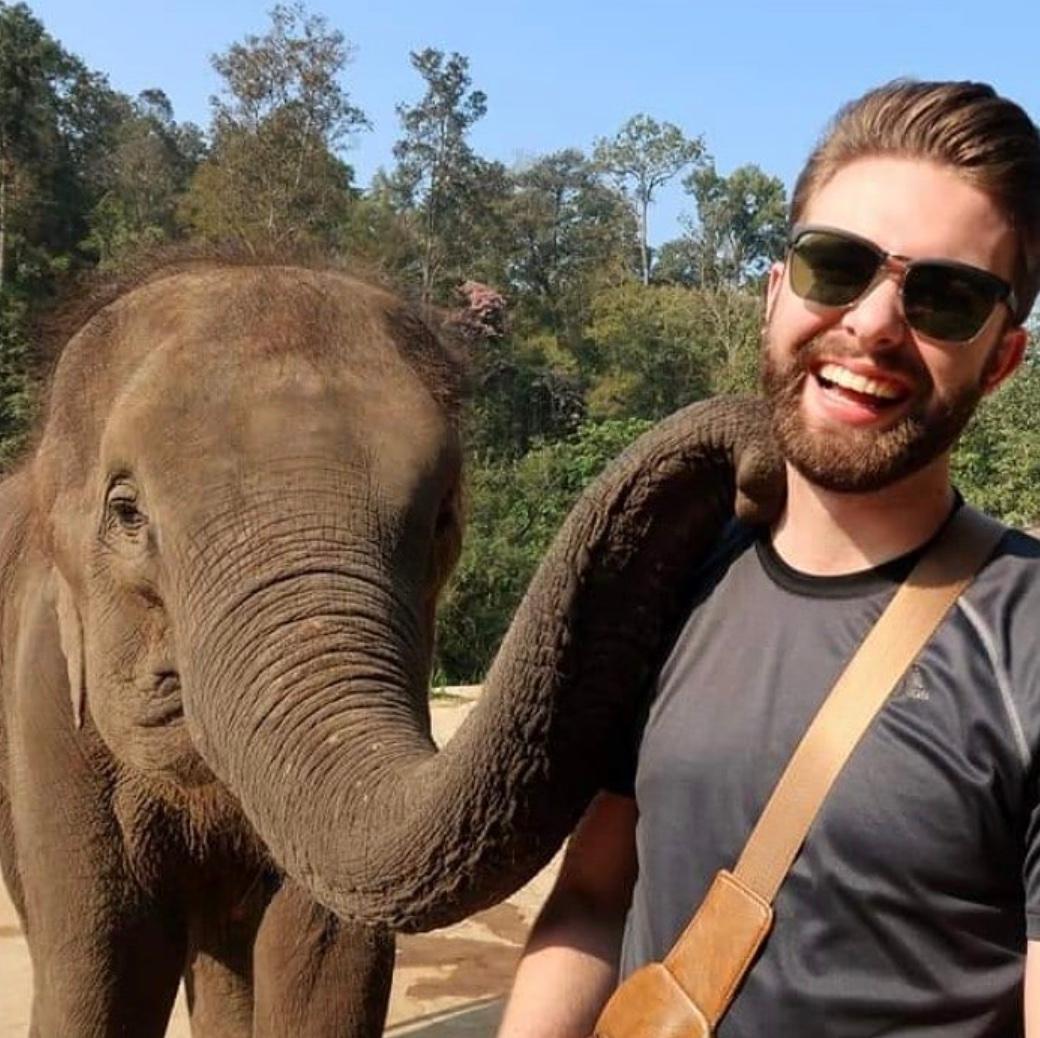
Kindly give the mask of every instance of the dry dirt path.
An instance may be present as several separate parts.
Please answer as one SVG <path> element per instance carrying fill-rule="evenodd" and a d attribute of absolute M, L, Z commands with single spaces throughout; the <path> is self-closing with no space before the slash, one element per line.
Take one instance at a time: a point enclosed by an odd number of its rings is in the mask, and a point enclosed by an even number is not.
<path fill-rule="evenodd" d="M 403 1038 L 488 1038 L 494 1034 L 515 964 L 526 933 L 550 887 L 558 864 L 554 862 L 513 898 L 458 925 L 428 934 L 400 937 L 386 1035 Z M 31 966 L 18 921 L 5 889 L 0 883 L 0 1038 L 25 1038 L 28 1031 L 31 988 Z M 434 739 L 441 743 L 451 736 L 473 704 L 473 691 L 461 689 L 459 694 L 433 700 Z M 167 1038 L 191 1038 L 182 992 L 167 1031 Z"/>

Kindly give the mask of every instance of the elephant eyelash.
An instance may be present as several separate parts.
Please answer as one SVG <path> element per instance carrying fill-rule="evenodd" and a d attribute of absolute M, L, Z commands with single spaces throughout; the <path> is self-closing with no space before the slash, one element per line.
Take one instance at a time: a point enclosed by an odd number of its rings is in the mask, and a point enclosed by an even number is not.
<path fill-rule="evenodd" d="M 106 503 L 105 515 L 105 525 L 109 530 L 116 524 L 128 533 L 135 534 L 147 523 L 147 515 L 139 508 L 137 493 L 129 486 L 117 484 L 110 489 Z"/>
<path fill-rule="evenodd" d="M 118 499 L 109 503 L 109 509 L 115 519 L 123 526 L 139 528 L 146 520 L 146 516 L 137 508 L 136 503 L 128 499 Z"/>

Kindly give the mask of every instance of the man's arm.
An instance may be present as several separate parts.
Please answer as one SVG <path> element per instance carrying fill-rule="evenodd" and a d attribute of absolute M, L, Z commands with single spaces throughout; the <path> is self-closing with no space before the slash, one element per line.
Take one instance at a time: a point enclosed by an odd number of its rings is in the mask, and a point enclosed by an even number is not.
<path fill-rule="evenodd" d="M 637 871 L 635 844 L 636 805 L 633 799 L 602 792 L 593 801 L 568 843 L 557 880 L 533 927 L 518 968 L 498 1038 L 586 1038 L 616 983 L 623 925 Z"/>
<path fill-rule="evenodd" d="M 1040 1038 L 1040 941 L 1029 940 L 1027 944 L 1027 951 L 1024 992 L 1025 1038 Z"/>

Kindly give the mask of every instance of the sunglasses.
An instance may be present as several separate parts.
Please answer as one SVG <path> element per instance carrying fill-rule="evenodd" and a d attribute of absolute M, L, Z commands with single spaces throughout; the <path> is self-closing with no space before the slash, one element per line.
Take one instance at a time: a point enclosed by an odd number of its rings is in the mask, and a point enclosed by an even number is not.
<path fill-rule="evenodd" d="M 886 252 L 873 243 L 846 231 L 817 225 L 796 225 L 788 241 L 788 263 L 791 289 L 802 299 L 828 307 L 848 308 L 870 291 L 886 270 L 894 270 L 899 276 L 903 315 L 908 326 L 928 338 L 954 342 L 968 342 L 980 333 L 998 303 L 1005 302 L 1013 316 L 1017 304 L 1011 285 L 992 273 L 964 263 L 935 259 L 911 259 Z"/>

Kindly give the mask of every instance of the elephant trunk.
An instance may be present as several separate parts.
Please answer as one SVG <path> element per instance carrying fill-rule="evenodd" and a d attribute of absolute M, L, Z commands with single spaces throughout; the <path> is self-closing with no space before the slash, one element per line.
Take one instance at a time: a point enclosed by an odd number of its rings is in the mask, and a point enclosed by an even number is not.
<path fill-rule="evenodd" d="M 596 791 L 638 708 L 693 586 L 697 565 L 732 514 L 735 484 L 731 453 L 745 440 L 763 442 L 760 409 L 732 403 L 690 407 L 643 438 L 582 497 L 540 568 L 488 675 L 481 700 L 446 748 L 437 753 L 430 739 L 427 688 L 428 652 L 423 640 L 418 593 L 401 596 L 402 581 L 387 579 L 395 564 L 353 571 L 347 561 L 364 553 L 344 543 L 322 553 L 299 546 L 283 553 L 279 569 L 262 568 L 207 616 L 202 604 L 228 575 L 247 570 L 228 551 L 209 571 L 189 636 L 197 651 L 185 688 L 187 718 L 204 759 L 235 793 L 279 864 L 326 906 L 343 916 L 415 931 L 445 925 L 500 900 L 528 880 L 554 853 Z M 748 450 L 740 473 L 751 488 L 776 462 Z"/>

